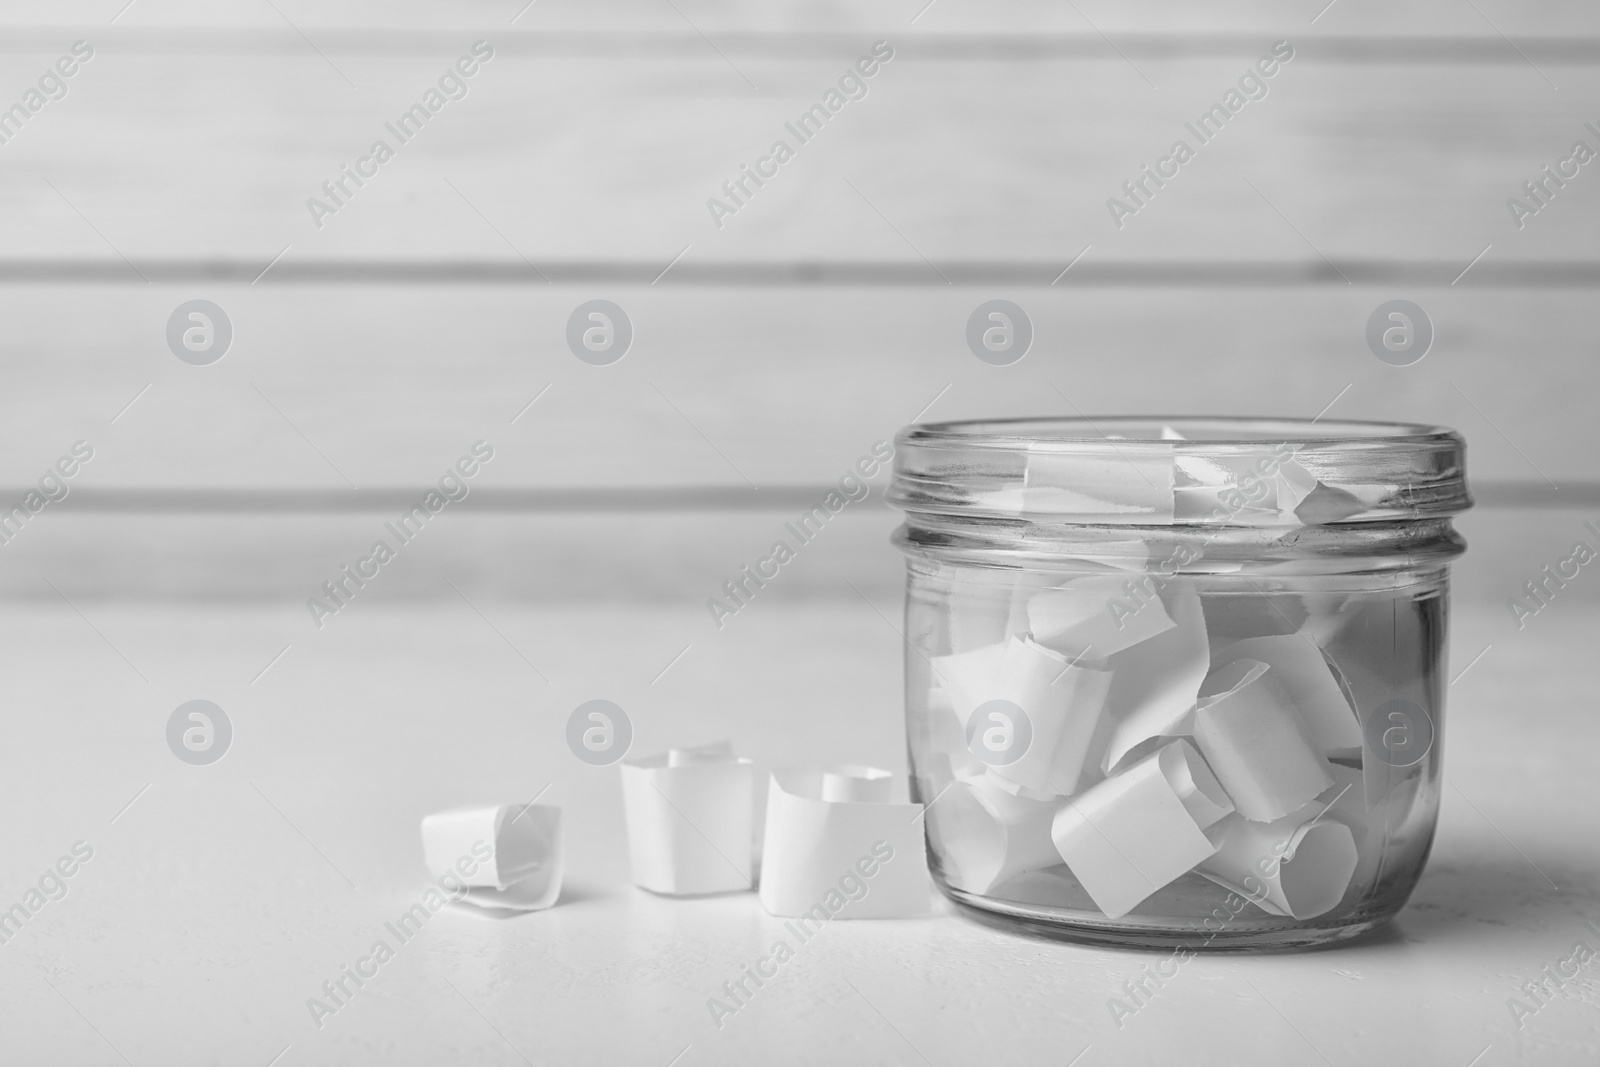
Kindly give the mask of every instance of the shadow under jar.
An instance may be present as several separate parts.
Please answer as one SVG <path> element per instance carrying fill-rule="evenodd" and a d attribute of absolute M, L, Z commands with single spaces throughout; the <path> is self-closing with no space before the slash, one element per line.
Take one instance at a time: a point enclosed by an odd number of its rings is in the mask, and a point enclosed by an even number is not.
<path fill-rule="evenodd" d="M 1449 561 L 1465 550 L 1450 518 L 1469 507 L 1462 438 L 1448 429 L 1418 425 L 1290 420 L 1117 418 L 1012 420 L 915 425 L 899 432 L 890 500 L 907 514 L 894 539 L 908 557 L 906 683 L 908 740 L 916 799 L 925 804 L 930 865 L 943 891 L 979 919 L 1060 937 L 1117 945 L 1227 949 L 1291 948 L 1356 937 L 1403 908 L 1424 867 L 1435 829 L 1440 791 Z"/>

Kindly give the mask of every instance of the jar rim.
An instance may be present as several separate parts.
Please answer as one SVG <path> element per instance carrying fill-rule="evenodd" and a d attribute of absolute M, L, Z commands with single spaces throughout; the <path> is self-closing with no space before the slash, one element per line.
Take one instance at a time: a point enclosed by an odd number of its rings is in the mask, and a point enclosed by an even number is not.
<path fill-rule="evenodd" d="M 1357 446 L 1375 443 L 1402 445 L 1435 441 L 1459 448 L 1464 442 L 1458 433 L 1447 427 L 1427 424 L 1363 420 L 1334 420 L 1232 416 L 1111 416 L 1091 418 L 1083 417 L 1022 417 L 913 424 L 899 431 L 897 443 L 948 441 L 968 447 L 1009 447 L 1042 439 L 1038 431 L 1028 432 L 1030 427 L 1064 431 L 1075 428 L 1077 433 L 1051 432 L 1043 439 L 1114 450 L 1109 442 L 1191 443 L 1210 447 L 1231 445 L 1249 448 L 1280 441 L 1322 445 L 1342 442 Z M 1162 436 L 1163 429 L 1175 430 L 1181 437 Z M 1138 433 L 1112 433 L 1107 430 L 1142 430 Z"/>
<path fill-rule="evenodd" d="M 962 517 L 1026 519 L 1093 524 L 1177 526 L 1198 525 L 1295 526 L 1433 518 L 1459 513 L 1472 505 L 1465 481 L 1465 439 L 1448 427 L 1417 423 L 1287 418 L 1160 416 L 1081 416 L 948 421 L 907 426 L 897 434 L 894 475 L 888 501 L 907 511 Z"/>

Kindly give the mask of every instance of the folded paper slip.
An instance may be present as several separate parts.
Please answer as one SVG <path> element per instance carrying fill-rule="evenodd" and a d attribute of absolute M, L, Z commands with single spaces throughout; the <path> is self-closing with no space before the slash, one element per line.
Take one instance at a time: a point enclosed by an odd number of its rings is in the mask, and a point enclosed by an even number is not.
<path fill-rule="evenodd" d="M 559 896 L 563 870 L 560 808 L 552 805 L 506 804 L 464 807 L 426 816 L 420 824 L 425 860 L 431 875 L 442 882 L 447 876 L 467 887 L 461 900 L 483 907 L 525 910 L 549 908 Z"/>
<path fill-rule="evenodd" d="M 1194 741 L 1242 816 L 1258 822 L 1272 822 L 1304 806 L 1334 782 L 1329 765 L 1315 747 L 1298 712 L 1266 663 L 1242 658 L 1214 673 L 1207 679 L 1194 716 Z"/>
<path fill-rule="evenodd" d="M 1362 745 L 1361 724 L 1319 647 L 1302 635 L 1257 637 L 1240 641 L 1224 650 L 1218 661 L 1224 665 L 1243 659 L 1266 663 L 1270 669 L 1270 676 L 1285 692 L 1307 728 L 1315 747 L 1327 758 L 1359 756 Z"/>
<path fill-rule="evenodd" d="M 1187 741 L 1177 740 L 1065 803 L 1053 820 L 1052 835 L 1057 851 L 1094 902 L 1108 918 L 1120 918 L 1158 890 L 1182 876 L 1218 849 L 1204 831 L 1232 811 L 1232 804 L 1202 758 Z"/>
<path fill-rule="evenodd" d="M 790 917 L 808 915 L 818 918 L 895 918 L 923 915 L 930 908 L 921 804 L 823 799 L 825 771 L 808 770 L 773 773 L 769 782 L 759 897 L 764 908 L 774 916 Z M 837 782 L 828 790 L 836 796 L 842 791 Z M 842 768 L 833 775 L 850 775 Z"/>
<path fill-rule="evenodd" d="M 1337 906 L 1346 893 L 1358 863 L 1358 853 L 1353 831 L 1314 802 L 1297 812 L 1269 823 L 1253 822 L 1234 813 L 1211 827 L 1207 834 L 1220 848 L 1198 866 L 1198 873 L 1248 899 L 1271 914 L 1303 920 L 1324 914 Z"/>
<path fill-rule="evenodd" d="M 753 889 L 752 846 L 754 786 L 752 762 L 735 756 L 726 742 L 692 749 L 675 750 L 643 759 L 622 761 L 621 772 L 633 882 L 641 888 L 666 895 L 691 895 Z"/>
<path fill-rule="evenodd" d="M 926 822 L 946 883 L 957 889 L 983 895 L 1025 871 L 1045 869 L 1062 863 L 1051 837 L 1052 820 L 1062 802 L 1057 798 L 1038 800 L 1017 796 L 993 779 L 992 772 L 953 782 L 927 808 Z"/>

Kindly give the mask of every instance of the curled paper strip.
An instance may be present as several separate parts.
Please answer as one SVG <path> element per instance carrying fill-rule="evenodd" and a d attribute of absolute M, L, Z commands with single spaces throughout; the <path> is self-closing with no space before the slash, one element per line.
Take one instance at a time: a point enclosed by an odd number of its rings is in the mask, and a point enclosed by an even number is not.
<path fill-rule="evenodd" d="M 1051 825 L 1060 800 L 1053 798 L 1040 800 L 1017 796 L 986 774 L 952 782 L 927 809 L 928 832 L 935 844 L 935 853 L 942 857 L 942 875 L 952 887 L 981 895 L 1021 873 L 1055 866 L 1062 861 L 1051 838 Z"/>
<path fill-rule="evenodd" d="M 1316 750 L 1304 724 L 1284 689 L 1275 681 L 1267 664 L 1242 658 L 1214 673 L 1208 678 L 1194 717 L 1193 739 L 1242 816 L 1253 821 L 1272 822 L 1304 806 L 1334 782 L 1328 764 Z"/>
<path fill-rule="evenodd" d="M 1258 637 L 1241 641 L 1227 648 L 1218 659 L 1224 665 L 1246 659 L 1268 664 L 1272 678 L 1285 692 L 1304 723 L 1316 748 L 1328 758 L 1358 756 L 1362 746 L 1361 725 L 1320 649 L 1308 639 L 1297 635 Z"/>
<path fill-rule="evenodd" d="M 536 910 L 550 907 L 559 896 L 563 867 L 560 808 L 552 805 L 507 804 L 495 806 L 468 806 L 426 816 L 420 823 L 424 854 L 429 873 L 443 884 L 445 878 L 457 879 L 466 889 L 458 899 L 486 908 Z"/>
<path fill-rule="evenodd" d="M 1222 518 L 1232 525 L 1275 525 L 1301 522 L 1295 511 L 1319 484 L 1311 473 L 1293 457 L 1292 447 L 1280 445 L 1247 453 L 1226 455 L 1181 455 L 1176 456 L 1175 511 L 1177 522 Z"/>
<path fill-rule="evenodd" d="M 632 873 L 635 884 L 649 891 L 669 895 L 691 895 L 752 889 L 753 767 L 749 760 L 736 757 L 727 741 L 692 749 L 682 749 L 638 760 L 624 760 L 621 769 Z"/>
<path fill-rule="evenodd" d="M 842 768 L 829 772 L 817 770 L 773 773 L 769 781 L 759 898 L 766 911 L 781 918 L 814 915 L 819 918 L 894 918 L 921 915 L 929 910 L 926 852 L 918 804 L 824 799 L 825 776 L 835 777 L 832 793 L 874 791 L 878 786 L 842 787 L 836 779 L 851 776 L 851 769 Z M 888 772 L 863 767 L 866 782 L 886 781 Z"/>
<path fill-rule="evenodd" d="M 1204 832 L 1234 809 L 1228 796 L 1189 742 L 1178 740 L 1073 798 L 1058 811 L 1052 825 L 1052 839 L 1060 855 L 1097 906 L 1111 919 L 1123 916 L 1156 891 L 1185 874 L 1218 849 Z"/>
<path fill-rule="evenodd" d="M 1351 828 L 1325 812 L 1326 804 L 1314 802 L 1297 812 L 1269 823 L 1253 822 L 1237 814 L 1226 817 L 1207 832 L 1220 849 L 1197 867 L 1199 874 L 1247 898 L 1271 914 L 1306 920 L 1332 910 L 1343 898 L 1359 861 L 1357 847 Z"/>

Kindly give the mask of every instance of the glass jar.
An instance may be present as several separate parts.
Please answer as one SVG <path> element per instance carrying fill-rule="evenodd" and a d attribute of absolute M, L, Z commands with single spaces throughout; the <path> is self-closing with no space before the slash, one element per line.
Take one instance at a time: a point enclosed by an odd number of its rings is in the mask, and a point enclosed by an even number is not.
<path fill-rule="evenodd" d="M 1289 948 L 1355 937 L 1395 915 L 1411 894 L 1429 853 L 1439 805 L 1449 561 L 1466 548 L 1450 518 L 1469 507 L 1462 437 L 1444 427 L 1293 420 L 1114 418 L 1001 420 L 911 426 L 898 434 L 891 502 L 907 513 L 894 539 L 908 557 L 906 707 L 914 797 L 925 805 L 930 866 L 942 891 L 977 918 L 1075 940 L 1150 947 Z"/>

